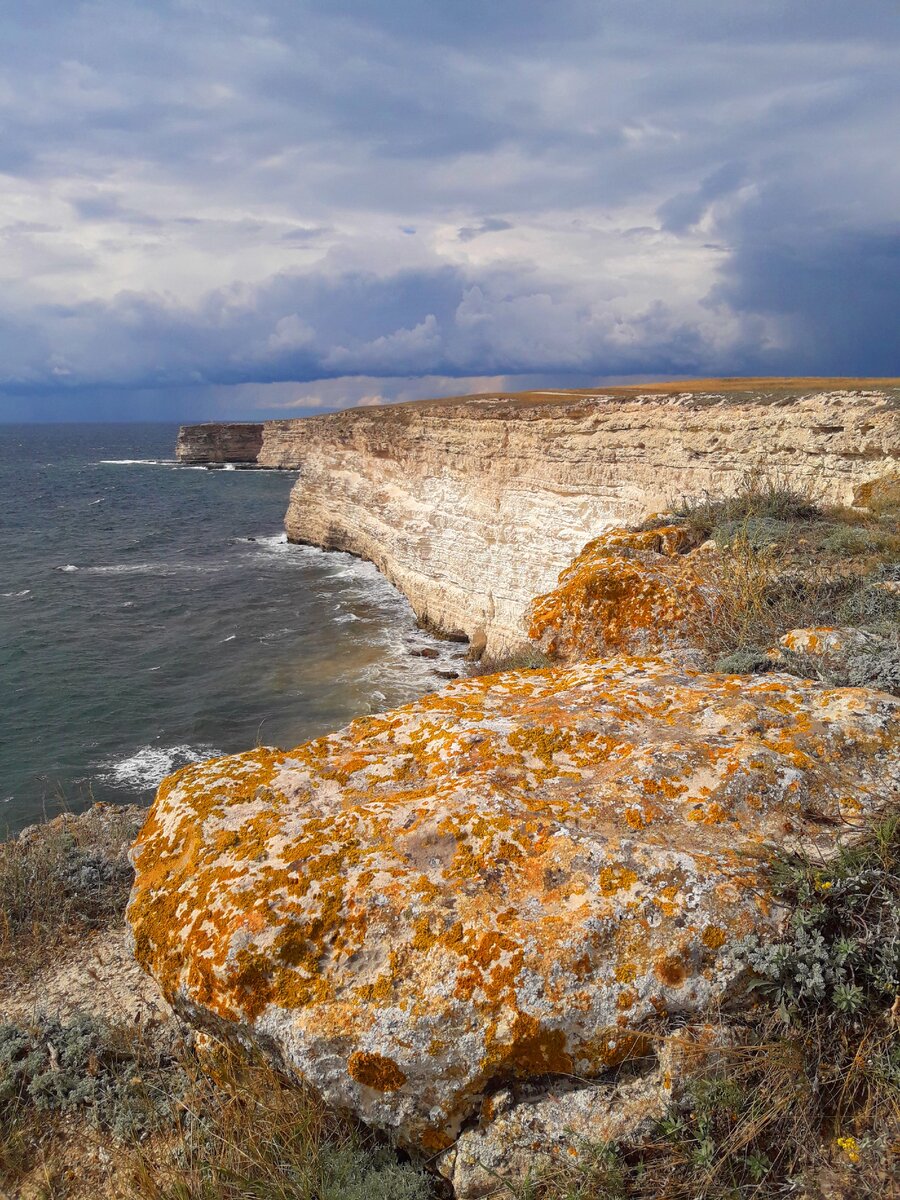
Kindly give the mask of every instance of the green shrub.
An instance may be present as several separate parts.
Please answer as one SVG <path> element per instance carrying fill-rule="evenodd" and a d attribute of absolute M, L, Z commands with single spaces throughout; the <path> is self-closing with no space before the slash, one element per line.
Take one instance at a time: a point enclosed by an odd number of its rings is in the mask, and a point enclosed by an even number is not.
<path fill-rule="evenodd" d="M 759 674 L 778 669 L 776 665 L 763 649 L 757 646 L 748 646 L 736 650 L 717 659 L 714 665 L 714 671 L 720 673 L 742 675 Z"/>
<path fill-rule="evenodd" d="M 844 673 L 847 684 L 851 686 L 866 687 L 887 692 L 896 695 L 900 695 L 900 641 L 896 638 L 858 647 L 847 654 Z"/>
<path fill-rule="evenodd" d="M 171 1121 L 174 1103 L 187 1080 L 172 1058 L 154 1054 L 135 1040 L 128 1040 L 92 1018 L 82 1014 L 66 1024 L 53 1019 L 26 1026 L 11 1024 L 0 1025 L 0 1129 L 16 1125 L 28 1108 L 47 1113 L 82 1113 L 94 1124 L 120 1137 L 139 1137 Z"/>
<path fill-rule="evenodd" d="M 732 961 L 753 973 L 756 988 L 773 998 L 784 1021 L 791 1022 L 820 1009 L 838 1022 L 881 1012 L 900 990 L 900 815 L 887 818 L 863 844 L 843 851 L 830 863 L 820 865 L 798 856 L 780 858 L 774 866 L 774 895 L 791 910 L 786 930 L 781 940 L 764 940 L 754 933 L 737 943 L 731 952 Z"/>
<path fill-rule="evenodd" d="M 710 533 L 720 551 L 734 544 L 739 538 L 745 540 L 753 550 L 761 550 L 780 543 L 791 534 L 792 527 L 787 521 L 766 517 L 748 517 L 743 519 L 725 521 L 716 525 Z"/>
<path fill-rule="evenodd" d="M 836 526 L 824 539 L 822 545 L 827 552 L 840 555 L 859 555 L 871 552 L 877 548 L 877 540 L 869 529 L 864 527 L 842 524 Z"/>
<path fill-rule="evenodd" d="M 821 514 L 820 510 L 812 494 L 790 483 L 780 474 L 761 467 L 744 472 L 733 495 L 723 497 L 706 492 L 698 496 L 684 496 L 668 505 L 674 514 L 684 520 L 698 536 L 709 537 L 715 528 L 729 523 L 753 520 L 768 520 L 782 522 L 809 520 Z"/>
<path fill-rule="evenodd" d="M 83 936 L 87 930 L 103 928 L 120 919 L 124 910 L 133 877 L 133 869 L 124 857 L 112 858 L 80 844 L 65 828 L 47 827 L 31 839 L 0 842 L 0 971 L 27 975 L 49 953 L 57 953 L 62 943 Z"/>

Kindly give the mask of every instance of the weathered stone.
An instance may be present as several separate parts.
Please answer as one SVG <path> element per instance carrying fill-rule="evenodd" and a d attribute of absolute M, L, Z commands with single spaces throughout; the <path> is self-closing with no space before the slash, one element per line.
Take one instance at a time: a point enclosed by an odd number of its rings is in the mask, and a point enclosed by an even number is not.
<path fill-rule="evenodd" d="M 488 1091 L 504 1081 L 548 1075 L 594 1076 L 648 1049 L 645 1022 L 666 1013 L 693 1014 L 731 994 L 739 980 L 720 954 L 737 935 L 778 925 L 762 862 L 774 846 L 808 844 L 827 853 L 837 834 L 890 800 L 900 788 L 900 699 L 856 689 L 826 690 L 807 681 L 774 674 L 750 679 L 703 675 L 661 660 L 620 657 L 597 663 L 460 680 L 434 696 L 286 752 L 264 749 L 185 768 L 164 782 L 133 852 L 137 876 L 129 910 L 137 955 L 178 1011 L 209 1031 L 260 1045 L 335 1103 L 411 1143 L 437 1150 L 449 1145 Z"/>
<path fill-rule="evenodd" d="M 528 615 L 530 636 L 546 654 L 564 661 L 582 660 L 620 652 L 639 654 L 696 648 L 703 629 L 715 618 L 718 591 L 710 565 L 716 558 L 707 551 L 688 556 L 692 538 L 684 526 L 670 525 L 648 531 L 613 530 L 590 542 L 560 575 L 555 589 L 533 601 Z"/>
<path fill-rule="evenodd" d="M 256 463 L 263 443 L 263 423 L 225 422 L 182 426 L 179 431 L 176 447 L 176 457 L 182 462 L 196 464 Z"/>
<path fill-rule="evenodd" d="M 507 1192 L 514 1194 L 546 1173 L 583 1166 L 600 1145 L 636 1145 L 653 1134 L 659 1121 L 686 1100 L 684 1083 L 694 1076 L 722 1070 L 717 1064 L 720 1048 L 729 1041 L 730 1031 L 725 1027 L 682 1028 L 676 1035 L 657 1039 L 652 1055 L 598 1081 L 564 1079 L 507 1086 L 485 1098 L 478 1118 L 437 1161 L 438 1171 L 451 1182 L 456 1200 L 477 1200 Z"/>
<path fill-rule="evenodd" d="M 799 655 L 813 663 L 819 663 L 823 669 L 839 668 L 846 660 L 848 653 L 876 645 L 883 640 L 877 635 L 856 627 L 817 626 L 813 627 L 792 629 L 779 638 L 778 644 L 768 651 L 769 657 L 777 663 L 785 658 L 785 651 L 792 655 Z"/>

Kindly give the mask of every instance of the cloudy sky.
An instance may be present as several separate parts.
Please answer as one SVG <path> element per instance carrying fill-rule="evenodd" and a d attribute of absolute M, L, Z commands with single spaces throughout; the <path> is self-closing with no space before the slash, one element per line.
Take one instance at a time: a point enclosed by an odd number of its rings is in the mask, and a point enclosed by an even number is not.
<path fill-rule="evenodd" d="M 900 374 L 900 5 L 891 0 L 387 0 L 4 0 L 0 52 L 0 418 L 282 416 L 322 407 L 494 388 L 725 373 Z"/>

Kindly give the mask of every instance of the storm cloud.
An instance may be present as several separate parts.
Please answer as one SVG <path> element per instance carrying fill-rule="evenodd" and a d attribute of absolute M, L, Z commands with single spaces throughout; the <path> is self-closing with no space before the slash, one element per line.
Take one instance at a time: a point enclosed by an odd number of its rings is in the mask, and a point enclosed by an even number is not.
<path fill-rule="evenodd" d="M 265 0 L 43 1 L 6 17 L 0 92 L 0 416 L 110 414 L 135 415 L 284 410 L 296 397 L 332 406 L 455 390 L 494 379 L 497 386 L 709 373 L 900 374 L 896 314 L 900 297 L 900 157 L 897 146 L 900 10 L 886 0 L 863 0 L 853 8 L 828 0 L 689 0 L 677 6 L 665 0 L 502 0 L 435 5 L 428 0 Z"/>

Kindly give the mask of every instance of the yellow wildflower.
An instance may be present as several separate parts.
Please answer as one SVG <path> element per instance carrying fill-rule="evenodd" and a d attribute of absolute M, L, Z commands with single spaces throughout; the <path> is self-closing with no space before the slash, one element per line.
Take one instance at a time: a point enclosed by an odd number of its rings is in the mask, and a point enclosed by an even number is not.
<path fill-rule="evenodd" d="M 859 1148 L 859 1144 L 855 1138 L 851 1136 L 844 1136 L 836 1139 L 836 1144 L 846 1155 L 849 1160 L 855 1164 L 859 1162 L 860 1157 Z"/>

